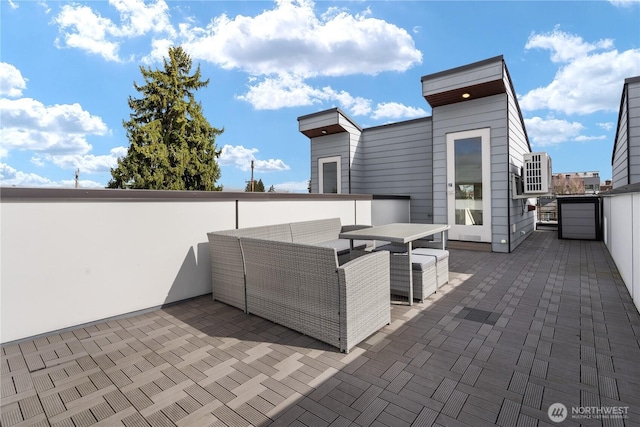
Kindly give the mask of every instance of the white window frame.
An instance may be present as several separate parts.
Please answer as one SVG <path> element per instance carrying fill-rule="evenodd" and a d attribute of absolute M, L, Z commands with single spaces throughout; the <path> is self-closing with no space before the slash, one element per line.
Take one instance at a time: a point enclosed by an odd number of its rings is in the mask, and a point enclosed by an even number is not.
<path fill-rule="evenodd" d="M 319 176 L 318 187 L 319 193 L 322 194 L 323 192 L 323 184 L 324 180 L 323 167 L 325 163 L 336 163 L 337 169 L 336 168 L 337 180 L 337 194 L 341 194 L 341 156 L 334 156 L 330 157 L 318 158 L 318 178 Z"/>
<path fill-rule="evenodd" d="M 491 132 L 490 128 L 483 128 L 474 130 L 450 133 L 446 133 L 447 171 L 447 202 L 448 206 L 447 210 L 448 224 L 452 225 L 448 233 L 449 238 L 453 240 L 470 240 L 463 237 L 465 236 L 478 235 L 481 242 L 492 242 L 492 225 L 491 172 Z M 455 157 L 454 148 L 454 144 L 456 140 L 472 138 L 481 138 L 482 155 L 483 209 L 483 226 L 471 225 L 457 225 L 455 222 L 455 196 L 453 184 L 455 183 L 454 164 Z"/>

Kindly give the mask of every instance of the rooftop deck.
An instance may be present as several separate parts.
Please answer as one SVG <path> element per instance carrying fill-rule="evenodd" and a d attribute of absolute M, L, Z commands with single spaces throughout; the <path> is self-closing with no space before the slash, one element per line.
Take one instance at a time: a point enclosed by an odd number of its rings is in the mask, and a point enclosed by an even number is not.
<path fill-rule="evenodd" d="M 553 403 L 563 403 L 570 413 L 562 425 L 640 425 L 640 317 L 603 243 L 599 242 L 558 240 L 554 232 L 537 231 L 512 254 L 450 250 L 451 283 L 423 304 L 407 305 L 392 304 L 392 323 L 346 354 L 285 328 L 217 302 L 207 295 L 151 312 L 2 347 L 2 426 L 147 426 L 238 426 L 257 425 L 338 426 L 469 425 L 537 426 L 553 425 L 546 411 Z M 625 418 L 579 419 L 570 412 L 581 407 L 616 408 Z"/>

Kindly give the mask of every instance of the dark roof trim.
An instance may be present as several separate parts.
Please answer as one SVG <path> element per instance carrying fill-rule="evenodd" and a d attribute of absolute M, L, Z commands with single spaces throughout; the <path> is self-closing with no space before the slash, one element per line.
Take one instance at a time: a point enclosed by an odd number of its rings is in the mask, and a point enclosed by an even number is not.
<path fill-rule="evenodd" d="M 421 82 L 427 79 L 446 76 L 447 75 L 454 74 L 459 72 L 468 70 L 491 63 L 499 61 L 504 61 L 503 55 L 499 55 L 494 57 L 473 63 L 450 69 L 444 71 L 438 72 L 432 74 L 426 75 L 421 78 Z"/>
<path fill-rule="evenodd" d="M 197 191 L 149 190 L 119 189 L 78 189 L 2 187 L 0 191 L 0 202 L 7 202 L 208 202 L 244 200 L 260 201 L 285 200 L 372 200 L 374 196 L 363 194 L 320 194 L 298 193 L 269 193 Z"/>
<path fill-rule="evenodd" d="M 637 77 L 633 77 L 625 79 L 625 84 L 633 83 L 637 83 L 640 82 L 640 76 L 635 76 Z"/>
<path fill-rule="evenodd" d="M 617 188 L 607 192 L 602 193 L 598 194 L 603 197 L 614 196 L 622 194 L 635 193 L 640 193 L 640 183 L 635 183 L 633 184 L 625 185 L 625 186 Z"/>
<path fill-rule="evenodd" d="M 298 117 L 297 120 L 299 121 L 317 116 L 324 115 L 328 113 L 336 112 L 341 115 L 346 119 L 360 131 L 362 131 L 361 126 L 356 123 L 353 119 L 342 110 L 338 107 L 334 107 L 334 108 L 313 113 Z"/>
<path fill-rule="evenodd" d="M 521 109 L 519 104 L 514 86 L 509 72 L 506 63 L 503 58 L 503 69 L 506 74 L 515 103 L 518 113 L 522 128 L 524 132 L 527 143 L 528 144 L 529 152 L 532 152 L 530 141 L 528 135 L 525 124 Z"/>

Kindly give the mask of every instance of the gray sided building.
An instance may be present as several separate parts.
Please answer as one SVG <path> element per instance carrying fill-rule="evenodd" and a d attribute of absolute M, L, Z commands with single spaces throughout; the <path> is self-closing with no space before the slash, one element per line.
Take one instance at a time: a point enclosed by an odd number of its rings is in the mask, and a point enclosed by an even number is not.
<path fill-rule="evenodd" d="M 612 173 L 613 189 L 619 188 L 631 184 L 640 183 L 640 76 L 626 79 L 623 88 L 612 158 Z"/>
<path fill-rule="evenodd" d="M 410 216 L 413 223 L 450 223 L 449 240 L 486 243 L 495 252 L 511 252 L 535 229 L 535 215 L 527 209 L 526 199 L 512 198 L 512 174 L 520 176 L 524 154 L 531 151 L 523 119 L 506 65 L 502 56 L 422 77 L 422 94 L 432 108 L 432 116 L 364 129 L 339 109 L 335 108 L 299 117 L 299 130 L 311 139 L 311 193 L 332 192 L 411 196 Z"/>

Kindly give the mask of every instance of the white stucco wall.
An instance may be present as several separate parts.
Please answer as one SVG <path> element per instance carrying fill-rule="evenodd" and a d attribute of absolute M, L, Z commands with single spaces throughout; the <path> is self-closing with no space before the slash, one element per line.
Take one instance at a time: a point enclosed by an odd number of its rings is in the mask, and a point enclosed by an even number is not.
<path fill-rule="evenodd" d="M 636 306 L 640 311 L 640 193 L 630 193 L 604 197 L 604 235 L 605 243 Z"/>
<path fill-rule="evenodd" d="M 12 201 L 0 200 L 0 342 L 4 343 L 165 304 L 211 292 L 211 274 L 207 232 L 235 228 L 237 215 L 239 227 L 245 227 L 335 217 L 340 217 L 343 224 L 371 224 L 371 200 L 360 197 L 322 200 L 304 197 L 271 199 L 267 195 L 260 201 L 227 198 L 219 201 L 158 201 L 68 200 Z"/>

